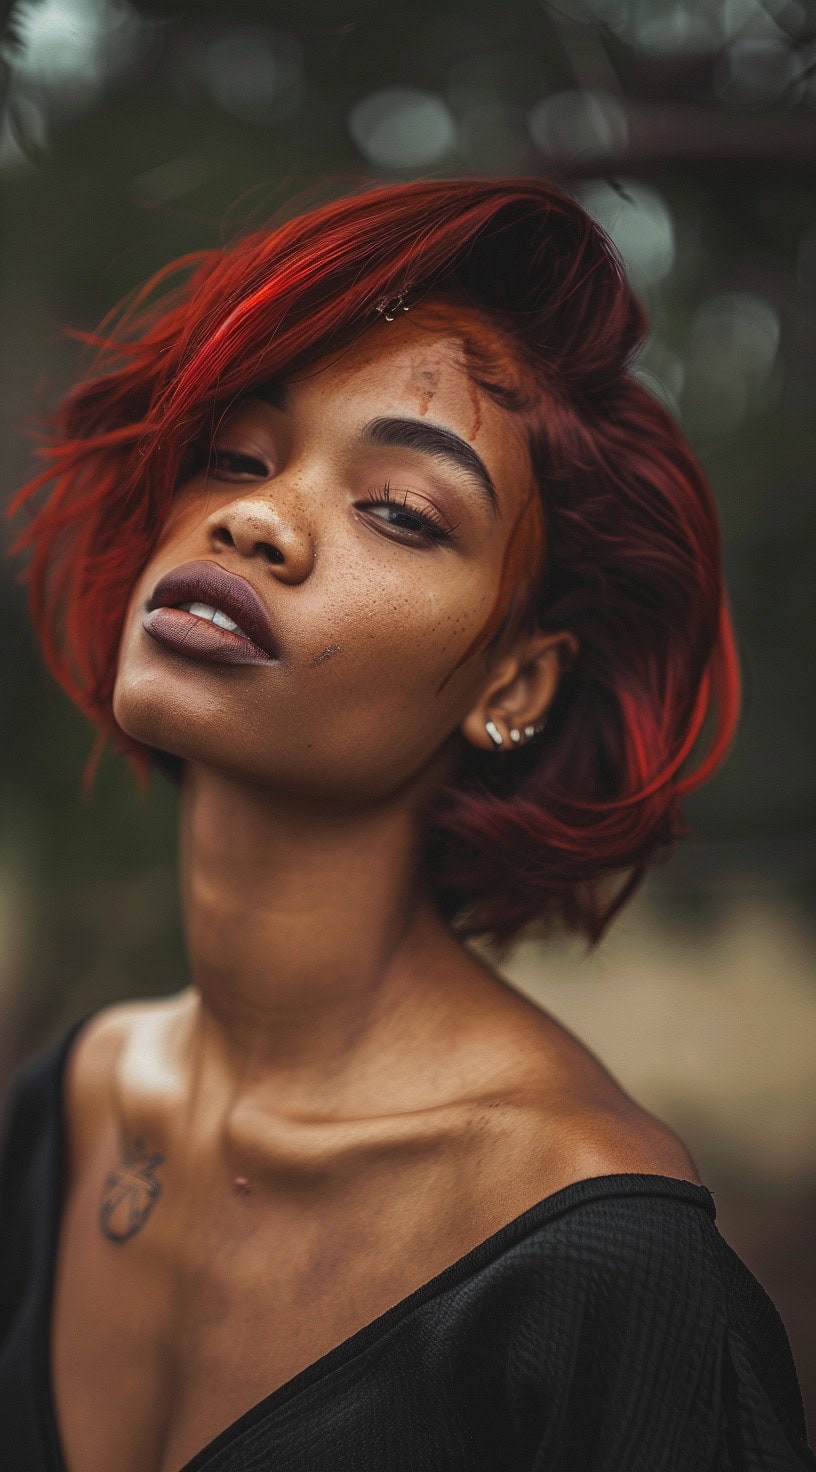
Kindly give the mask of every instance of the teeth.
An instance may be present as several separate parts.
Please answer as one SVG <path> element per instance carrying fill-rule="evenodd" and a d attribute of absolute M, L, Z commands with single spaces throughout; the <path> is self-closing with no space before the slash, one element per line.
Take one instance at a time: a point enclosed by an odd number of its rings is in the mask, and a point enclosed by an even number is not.
<path fill-rule="evenodd" d="M 199 617 L 214 623 L 220 627 L 239 634 L 246 638 L 250 638 L 243 629 L 222 611 L 212 606 L 199 602 L 193 602 L 179 605 L 179 607 Z"/>

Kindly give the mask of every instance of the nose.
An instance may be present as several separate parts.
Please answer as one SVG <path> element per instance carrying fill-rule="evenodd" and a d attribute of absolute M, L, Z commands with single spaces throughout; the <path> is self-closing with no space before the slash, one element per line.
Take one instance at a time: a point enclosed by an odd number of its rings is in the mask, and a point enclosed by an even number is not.
<path fill-rule="evenodd" d="M 314 565 L 314 546 L 308 528 L 292 514 L 284 515 L 280 508 L 269 501 L 256 496 L 243 496 L 218 509 L 207 519 L 206 531 L 214 547 L 233 547 L 243 556 L 249 558 L 260 557 L 268 561 L 276 578 L 282 582 L 296 584 L 305 581 Z"/>

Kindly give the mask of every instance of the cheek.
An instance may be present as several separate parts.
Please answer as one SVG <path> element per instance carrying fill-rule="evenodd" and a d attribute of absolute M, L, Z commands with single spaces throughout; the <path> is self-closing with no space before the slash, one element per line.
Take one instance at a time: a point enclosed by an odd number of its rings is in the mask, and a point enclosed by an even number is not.
<path fill-rule="evenodd" d="M 397 577 L 372 578 L 370 568 L 344 580 L 343 590 L 335 590 L 331 623 L 334 636 L 348 656 L 349 675 L 366 686 L 393 673 L 406 686 L 423 687 L 430 696 L 447 677 L 489 612 L 489 600 L 474 569 L 440 558 L 440 569 L 430 576 L 425 568 Z"/>
<path fill-rule="evenodd" d="M 304 720 L 313 715 L 315 729 L 331 733 L 335 751 L 342 747 L 349 759 L 369 738 L 378 738 L 378 763 L 387 755 L 401 775 L 414 763 L 423 761 L 458 725 L 473 702 L 483 676 L 481 658 L 475 654 L 457 669 L 456 665 L 489 614 L 490 598 L 472 566 L 440 558 L 440 569 L 431 578 L 424 569 L 410 576 L 372 581 L 370 567 L 365 577 L 344 579 L 341 591 L 335 584 L 325 636 L 313 641 L 301 686 Z M 293 696 L 298 681 L 292 678 Z"/>

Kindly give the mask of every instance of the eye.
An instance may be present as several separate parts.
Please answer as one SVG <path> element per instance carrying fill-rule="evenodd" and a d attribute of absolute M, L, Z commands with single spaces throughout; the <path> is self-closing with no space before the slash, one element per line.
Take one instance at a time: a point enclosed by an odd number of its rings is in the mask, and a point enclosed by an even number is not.
<path fill-rule="evenodd" d="M 454 542 L 455 526 L 448 523 L 440 514 L 436 508 L 428 504 L 421 510 L 409 502 L 407 491 L 392 491 L 390 482 L 386 481 L 384 485 L 368 493 L 363 504 L 377 521 L 381 522 L 408 541 L 440 544 Z"/>
<path fill-rule="evenodd" d="M 206 463 L 209 474 L 219 479 L 235 481 L 241 480 L 268 479 L 272 471 L 266 462 L 253 455 L 216 446 L 210 446 Z"/>

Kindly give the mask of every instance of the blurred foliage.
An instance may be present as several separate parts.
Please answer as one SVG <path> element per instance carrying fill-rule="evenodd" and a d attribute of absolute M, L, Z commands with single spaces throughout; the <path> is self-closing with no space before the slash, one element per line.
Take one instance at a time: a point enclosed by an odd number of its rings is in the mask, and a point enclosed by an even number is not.
<path fill-rule="evenodd" d="M 164 5 L 158 0 L 34 0 L 5 8 L 1 147 L 0 299 L 4 332 L 0 385 L 3 500 L 31 470 L 27 431 L 81 370 L 81 356 L 63 337 L 64 326 L 93 327 L 118 299 L 169 259 L 261 224 L 290 198 L 324 198 L 364 179 L 469 173 L 541 173 L 564 181 L 610 231 L 651 314 L 652 333 L 638 369 L 681 421 L 710 476 L 721 512 L 727 575 L 744 664 L 746 700 L 741 732 L 720 775 L 686 804 L 692 834 L 649 879 L 648 892 L 668 924 L 715 923 L 720 898 L 736 891 L 780 889 L 807 905 L 816 866 L 816 704 L 811 693 L 814 658 L 814 397 L 816 353 L 816 0 L 504 0 L 431 0 L 387 9 L 378 1 Z M 1 659 L 5 759 L 0 777 L 0 875 L 17 968 L 5 984 L 24 998 L 24 1025 L 34 1031 L 114 995 L 155 994 L 183 984 L 184 960 L 176 905 L 175 793 L 157 776 L 146 799 L 115 756 L 102 763 L 91 807 L 79 801 L 79 778 L 92 733 L 45 673 L 27 621 L 18 565 L 5 561 L 0 569 Z"/>

